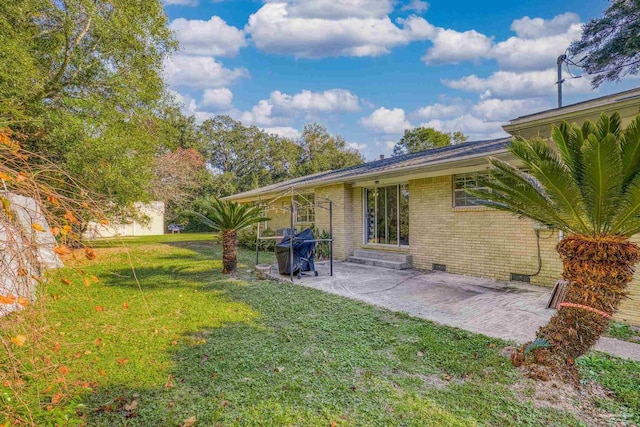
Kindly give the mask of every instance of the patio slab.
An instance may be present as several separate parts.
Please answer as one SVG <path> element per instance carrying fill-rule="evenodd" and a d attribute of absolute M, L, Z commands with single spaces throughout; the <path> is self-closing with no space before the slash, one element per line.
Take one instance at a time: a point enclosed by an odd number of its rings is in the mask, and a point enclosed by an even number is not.
<path fill-rule="evenodd" d="M 317 262 L 318 278 L 308 274 L 299 279 L 293 279 L 296 284 L 343 296 L 395 311 L 405 312 L 413 316 L 497 338 L 516 341 L 522 343 L 531 340 L 539 327 L 548 322 L 555 310 L 544 309 L 552 289 L 514 282 L 506 282 L 434 271 L 393 270 L 344 262 L 334 261 L 334 277 L 329 276 L 329 262 Z M 640 344 L 604 337 L 596 344 L 595 349 L 625 358 L 640 360 Z M 274 276 L 280 280 L 288 280 L 287 276 L 277 276 L 277 266 L 273 267 Z"/>

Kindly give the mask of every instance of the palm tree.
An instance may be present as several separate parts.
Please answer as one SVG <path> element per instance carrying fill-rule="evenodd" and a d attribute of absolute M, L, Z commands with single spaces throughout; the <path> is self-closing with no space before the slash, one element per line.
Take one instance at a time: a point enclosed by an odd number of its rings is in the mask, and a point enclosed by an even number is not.
<path fill-rule="evenodd" d="M 569 283 L 566 298 L 548 324 L 539 329 L 536 340 L 520 353 L 520 362 L 525 361 L 525 354 L 532 353 L 540 362 L 541 354 L 551 356 L 552 361 L 573 365 L 572 361 L 593 346 L 606 329 L 621 300 L 626 294 L 626 289 L 633 276 L 633 266 L 639 261 L 639 248 L 628 239 L 640 231 L 640 116 L 636 117 L 623 131 L 618 112 L 610 116 L 602 114 L 596 124 L 588 120 L 581 126 L 564 123 L 552 128 L 552 138 L 556 148 L 541 140 L 527 140 L 517 137 L 512 141 L 509 150 L 522 164 L 520 168 L 494 158 L 490 159 L 491 167 L 489 177 L 482 183 L 484 189 L 470 190 L 471 194 L 484 200 L 485 205 L 511 212 L 563 231 L 565 236 L 556 247 L 563 264 L 563 278 Z M 539 347 L 548 347 L 544 354 Z"/>
<path fill-rule="evenodd" d="M 267 221 L 270 219 L 263 216 L 260 208 L 256 206 L 244 205 L 230 201 L 223 201 L 216 199 L 205 199 L 200 202 L 198 208 L 199 212 L 192 212 L 201 222 L 216 231 L 222 233 L 223 263 L 223 273 L 227 274 L 236 270 L 237 264 L 237 232 L 260 222 Z"/>

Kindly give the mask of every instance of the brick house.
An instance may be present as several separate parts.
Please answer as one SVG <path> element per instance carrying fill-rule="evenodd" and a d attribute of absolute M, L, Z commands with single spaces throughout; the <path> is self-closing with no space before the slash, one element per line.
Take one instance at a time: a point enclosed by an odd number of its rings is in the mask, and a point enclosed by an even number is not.
<path fill-rule="evenodd" d="M 557 230 L 549 230 L 508 213 L 480 206 L 463 189 L 477 185 L 477 177 L 487 171 L 489 156 L 512 162 L 516 161 L 506 150 L 510 138 L 476 141 L 378 160 L 340 170 L 324 172 L 271 185 L 231 196 L 226 199 L 244 202 L 264 202 L 279 196 L 278 202 L 271 204 L 267 214 L 271 219 L 267 226 L 273 229 L 290 227 L 290 213 L 282 207 L 290 205 L 290 197 L 281 195 L 292 188 L 305 201 L 296 212 L 296 224 L 298 228 L 313 224 L 319 229 L 329 229 L 329 215 L 327 210 L 309 206 L 329 198 L 333 203 L 334 258 L 344 260 L 357 255 L 354 260 L 382 252 L 403 255 L 415 268 L 427 270 L 438 269 L 452 273 L 493 278 L 500 280 L 524 280 L 536 285 L 553 286 L 560 276 L 562 267 L 554 247 L 562 236 Z M 640 112 L 640 88 L 514 119 L 502 127 L 511 135 L 549 138 L 551 125 L 565 120 L 579 124 L 588 119 L 596 120 L 601 113 L 620 112 L 624 127 Z M 630 299 L 623 303 L 617 318 L 636 325 L 640 325 L 640 276 L 633 282 Z"/>

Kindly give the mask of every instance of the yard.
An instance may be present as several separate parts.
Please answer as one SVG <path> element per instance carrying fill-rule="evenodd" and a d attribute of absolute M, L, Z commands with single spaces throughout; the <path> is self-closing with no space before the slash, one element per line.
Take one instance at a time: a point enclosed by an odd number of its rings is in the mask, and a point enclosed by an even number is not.
<path fill-rule="evenodd" d="M 570 389 L 524 379 L 501 352 L 510 343 L 435 324 L 315 290 L 276 282 L 251 280 L 249 273 L 254 253 L 240 250 L 241 271 L 236 277 L 221 275 L 221 249 L 208 234 L 186 234 L 103 242 L 96 247 L 97 259 L 91 262 L 80 257 L 52 277 L 37 306 L 0 321 L 0 335 L 5 350 L 0 355 L 0 425 L 25 425 L 184 426 L 249 425 L 388 426 L 463 425 L 604 425 L 615 423 L 640 424 L 640 363 L 624 361 L 594 353 L 578 360 L 588 394 L 581 395 Z"/>

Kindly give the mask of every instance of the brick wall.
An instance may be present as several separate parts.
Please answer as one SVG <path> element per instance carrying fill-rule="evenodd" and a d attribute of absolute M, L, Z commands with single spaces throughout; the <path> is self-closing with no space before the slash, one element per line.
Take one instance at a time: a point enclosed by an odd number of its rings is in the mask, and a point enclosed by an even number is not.
<path fill-rule="evenodd" d="M 351 186 L 346 184 L 339 184 L 323 187 L 315 188 L 315 198 L 316 204 L 321 203 L 327 199 L 333 201 L 333 236 L 334 240 L 333 253 L 335 259 L 340 260 L 346 259 L 351 253 L 353 249 L 354 219 L 354 212 L 359 210 L 353 202 L 353 190 Z M 316 207 L 315 216 L 316 220 L 315 224 L 318 229 L 329 231 L 329 210 L 320 207 Z M 322 205 L 328 209 L 328 202 Z"/>
<path fill-rule="evenodd" d="M 452 203 L 452 175 L 440 177 L 409 181 L 410 201 L 410 250 L 416 268 L 431 269 L 433 263 L 446 264 L 448 272 L 506 280 L 510 280 L 510 273 L 533 274 L 538 268 L 536 237 L 531 221 L 508 213 L 482 207 L 453 208 Z M 534 285 L 551 286 L 561 277 L 562 265 L 555 249 L 559 237 L 558 232 L 542 230 L 540 234 L 542 268 L 539 275 L 530 278 Z M 640 324 L 640 281 L 637 275 L 631 287 L 631 299 L 624 301 L 616 318 L 635 324 Z"/>
<path fill-rule="evenodd" d="M 434 263 L 447 265 L 447 272 L 505 280 L 510 280 L 510 273 L 533 274 L 538 268 L 536 237 L 531 221 L 508 213 L 482 207 L 456 208 L 452 207 L 452 175 L 409 181 L 410 239 L 410 251 L 416 268 L 430 270 Z M 333 201 L 334 258 L 340 260 L 347 258 L 355 248 L 363 247 L 363 218 L 362 189 L 345 184 L 315 188 L 315 201 L 319 202 L 326 198 Z M 542 269 L 538 275 L 531 277 L 531 282 L 536 285 L 553 286 L 561 276 L 562 266 L 555 249 L 559 237 L 558 232 L 542 230 L 540 234 Z M 640 272 L 634 280 L 630 292 L 631 299 L 625 300 L 616 318 L 640 326 Z M 289 227 L 289 214 L 277 203 L 269 215 L 272 219 L 269 224 L 270 229 Z M 329 230 L 329 211 L 316 207 L 316 224 L 319 229 Z"/>

